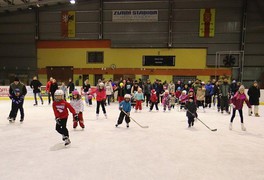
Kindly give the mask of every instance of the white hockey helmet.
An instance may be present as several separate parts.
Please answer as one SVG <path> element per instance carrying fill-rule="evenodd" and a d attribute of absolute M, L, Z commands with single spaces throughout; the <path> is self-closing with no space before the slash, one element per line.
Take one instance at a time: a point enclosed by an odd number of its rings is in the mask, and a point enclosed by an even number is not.
<path fill-rule="evenodd" d="M 99 87 L 104 87 L 104 83 L 101 82 L 97 85 L 99 85 Z"/>
<path fill-rule="evenodd" d="M 129 94 L 125 94 L 124 99 L 131 99 L 131 95 Z"/>
<path fill-rule="evenodd" d="M 59 101 L 63 99 L 64 93 L 61 89 L 59 89 L 55 91 L 54 95 L 55 101 Z"/>

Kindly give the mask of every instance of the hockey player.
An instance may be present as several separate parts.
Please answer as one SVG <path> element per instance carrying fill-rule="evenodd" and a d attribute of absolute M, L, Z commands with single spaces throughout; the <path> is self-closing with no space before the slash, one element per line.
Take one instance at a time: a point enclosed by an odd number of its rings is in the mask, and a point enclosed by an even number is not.
<path fill-rule="evenodd" d="M 62 140 L 65 141 L 65 146 L 69 145 L 71 142 L 69 138 L 69 133 L 67 128 L 68 110 L 73 114 L 75 120 L 78 121 L 78 116 L 72 106 L 68 102 L 64 100 L 64 94 L 62 90 L 56 90 L 54 94 L 55 101 L 54 101 L 52 105 L 55 116 L 56 124 L 56 131 L 62 135 Z"/>
<path fill-rule="evenodd" d="M 188 103 L 187 101 L 185 105 L 186 111 L 186 115 L 188 119 L 188 126 L 189 128 L 194 125 L 194 118 L 199 116 L 197 114 L 196 110 L 197 112 L 197 107 L 195 103 L 194 102 L 193 96 L 192 98 L 190 95 L 189 99 Z"/>
<path fill-rule="evenodd" d="M 20 109 L 21 117 L 20 122 L 23 122 L 24 118 L 24 112 L 23 108 L 24 96 L 20 93 L 20 89 L 16 88 L 18 89 L 15 89 L 14 93 L 12 93 L 9 97 L 12 101 L 12 106 L 8 119 L 10 123 L 15 122 L 16 117 L 17 115 L 18 109 Z"/>
<path fill-rule="evenodd" d="M 231 99 L 231 104 L 232 102 L 231 106 L 233 106 L 233 111 L 232 116 L 230 122 L 229 129 L 232 130 L 232 126 L 233 120 L 235 117 L 236 110 L 238 110 L 240 116 L 241 122 L 241 127 L 242 131 L 246 131 L 246 129 L 244 125 L 243 118 L 243 114 L 242 110 L 243 108 L 243 104 L 245 101 L 249 109 L 250 107 L 251 109 L 251 106 L 248 99 L 247 98 L 244 92 L 245 90 L 244 86 L 242 84 L 239 88 L 239 89 L 236 93 Z"/>
<path fill-rule="evenodd" d="M 131 106 L 130 100 L 131 98 L 130 94 L 125 94 L 124 99 L 119 105 L 119 108 L 121 112 L 120 112 L 118 120 L 116 125 L 115 125 L 117 128 L 120 123 L 121 125 L 125 116 L 125 120 L 127 124 L 127 128 L 129 128 L 130 117 L 128 116 L 130 116 Z"/>
<path fill-rule="evenodd" d="M 83 116 L 84 106 L 81 96 L 77 90 L 73 90 L 75 91 L 72 91 L 72 100 L 70 102 L 71 106 L 73 107 L 75 111 L 78 116 L 78 121 L 73 117 L 73 127 L 75 130 L 78 125 L 78 122 L 82 129 L 84 129 L 85 128 L 84 123 Z"/>

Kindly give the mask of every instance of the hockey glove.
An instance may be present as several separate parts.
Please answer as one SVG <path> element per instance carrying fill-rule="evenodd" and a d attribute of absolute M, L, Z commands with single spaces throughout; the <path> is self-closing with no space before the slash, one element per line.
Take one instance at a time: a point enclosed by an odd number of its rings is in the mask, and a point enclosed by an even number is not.
<path fill-rule="evenodd" d="M 59 119 L 61 118 L 55 118 L 55 120 L 58 126 L 59 125 L 60 125 L 61 120 Z"/>
<path fill-rule="evenodd" d="M 74 120 L 77 121 L 79 120 L 78 114 L 75 114 L 74 116 Z"/>

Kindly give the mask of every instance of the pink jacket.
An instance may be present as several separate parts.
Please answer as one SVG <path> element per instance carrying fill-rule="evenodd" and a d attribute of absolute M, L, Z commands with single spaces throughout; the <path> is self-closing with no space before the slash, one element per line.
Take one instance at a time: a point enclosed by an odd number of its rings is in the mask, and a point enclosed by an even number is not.
<path fill-rule="evenodd" d="M 244 93 L 242 94 L 241 94 L 238 92 L 236 92 L 236 93 L 231 100 L 231 103 L 234 104 L 235 107 L 234 108 L 238 110 L 242 109 L 243 107 L 243 103 L 246 102 L 246 103 L 249 109 L 250 107 L 251 109 L 251 106 L 249 102 L 249 101 Z"/>

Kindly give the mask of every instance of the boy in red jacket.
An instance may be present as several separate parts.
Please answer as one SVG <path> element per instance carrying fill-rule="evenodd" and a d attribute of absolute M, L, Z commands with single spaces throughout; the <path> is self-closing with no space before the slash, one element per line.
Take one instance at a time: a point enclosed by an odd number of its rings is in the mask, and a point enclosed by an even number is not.
<path fill-rule="evenodd" d="M 65 141 L 65 146 L 69 145 L 71 142 L 69 138 L 69 134 L 68 130 L 66 126 L 67 125 L 68 113 L 68 109 L 73 114 L 75 121 L 78 121 L 78 116 L 73 108 L 69 103 L 64 100 L 64 94 L 62 90 L 56 90 L 54 95 L 55 99 L 55 100 L 52 105 L 55 116 L 56 124 L 56 131 L 62 135 L 62 140 Z"/>

